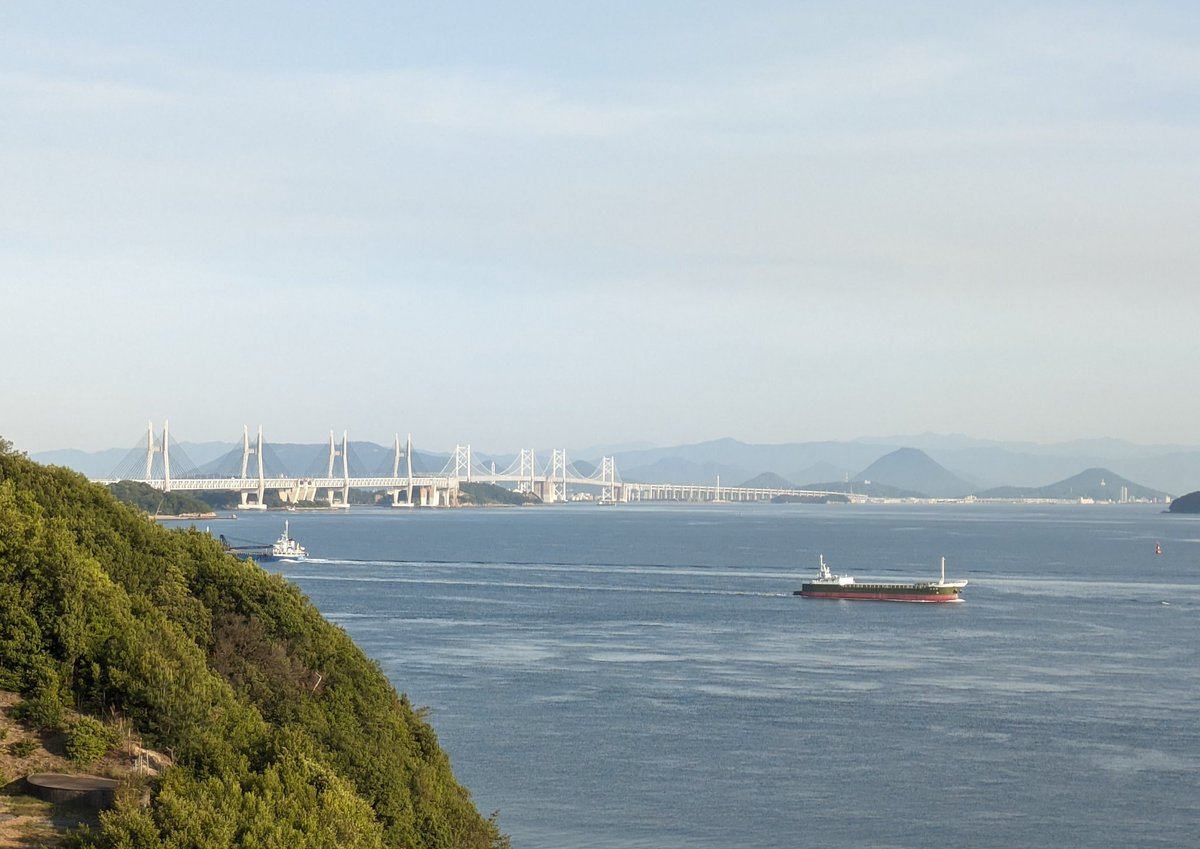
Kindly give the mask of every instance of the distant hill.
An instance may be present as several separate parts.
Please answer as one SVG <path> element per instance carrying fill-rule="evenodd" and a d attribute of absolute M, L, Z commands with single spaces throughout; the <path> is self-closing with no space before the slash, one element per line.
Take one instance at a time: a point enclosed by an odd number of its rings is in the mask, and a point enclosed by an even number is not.
<path fill-rule="evenodd" d="M 777 489 L 795 489 L 795 485 L 781 476 L 773 472 L 764 472 L 738 485 L 738 486 L 748 488 Z"/>
<path fill-rule="evenodd" d="M 1148 485 L 1172 493 L 1184 493 L 1192 491 L 1200 477 L 1200 451 L 1184 451 L 1162 455 L 1134 458 L 1113 463 L 1112 467 L 1118 470 L 1125 476 L 1144 482 Z"/>
<path fill-rule="evenodd" d="M 582 476 L 590 476 L 595 473 L 598 467 L 590 461 L 569 459 L 569 464 Z"/>
<path fill-rule="evenodd" d="M 68 468 L 94 479 L 104 478 L 110 475 L 122 462 L 129 452 L 128 449 L 118 449 L 114 448 L 95 452 L 89 452 L 73 449 L 61 449 L 34 453 L 30 455 L 33 460 L 42 464 Z"/>
<path fill-rule="evenodd" d="M 917 447 L 931 454 L 936 452 L 982 448 L 994 449 L 1012 452 L 1080 458 L 1090 456 L 1121 458 L 1149 457 L 1172 453 L 1195 451 L 1198 447 L 1174 444 L 1159 444 L 1147 445 L 1114 438 L 1079 439 L 1054 443 L 1038 443 L 1026 441 L 1010 441 L 978 438 L 960 434 L 946 434 L 926 432 L 921 434 L 877 437 L 861 437 L 854 441 L 866 443 L 902 447 Z"/>
<path fill-rule="evenodd" d="M 1188 514 L 1200 513 L 1200 491 L 1194 491 L 1171 501 L 1169 512 L 1173 513 Z"/>
<path fill-rule="evenodd" d="M 786 479 L 794 481 L 827 481 L 848 479 L 851 470 L 840 467 L 828 462 L 817 462 L 798 471 L 785 474 Z"/>
<path fill-rule="evenodd" d="M 1170 497 L 1167 493 L 1140 485 L 1124 478 L 1105 468 L 1090 468 L 1074 476 L 1043 487 L 998 487 L 976 493 L 978 498 L 1045 498 L 1073 500 L 1078 499 L 1091 499 L 1095 501 L 1116 502 L 1122 500 L 1122 489 L 1126 499 L 1164 501 Z"/>
<path fill-rule="evenodd" d="M 838 503 L 848 503 L 850 500 L 848 496 L 835 494 L 827 495 L 779 494 L 772 497 L 770 502 L 778 504 L 799 503 L 815 504 Z"/>
<path fill-rule="evenodd" d="M 93 479 L 107 478 L 111 476 L 127 477 L 139 467 L 144 469 L 145 447 L 140 448 L 113 448 L 92 452 L 70 449 L 62 449 L 31 453 L 30 458 L 42 464 L 59 466 L 71 469 Z M 206 442 L 172 444 L 172 464 L 189 471 L 191 467 L 200 467 L 229 452 L 235 447 L 232 443 Z"/>
<path fill-rule="evenodd" d="M 805 479 L 787 473 L 791 470 L 805 469 L 817 463 L 829 463 L 841 470 L 861 468 L 886 453 L 890 447 L 848 442 L 823 442 L 772 444 L 750 444 L 727 438 L 700 443 L 617 453 L 617 466 L 624 478 L 627 470 L 649 466 L 663 459 L 677 458 L 702 466 L 708 464 L 743 470 L 742 474 L 733 476 L 730 480 L 744 480 L 763 470 L 770 470 L 794 480 Z M 703 483 L 704 478 L 680 482 Z M 841 478 L 842 474 L 836 473 L 828 477 Z"/>
<path fill-rule="evenodd" d="M 656 446 L 652 443 L 644 441 L 615 444 L 600 444 L 579 448 L 570 448 L 568 452 L 570 458 L 581 457 L 596 459 L 606 456 L 612 456 L 622 453 L 653 450 Z"/>
<path fill-rule="evenodd" d="M 855 476 L 856 483 L 870 481 L 937 498 L 951 498 L 965 496 L 977 488 L 972 484 L 958 477 L 935 461 L 920 449 L 905 447 L 896 450 L 879 459 Z"/>
<path fill-rule="evenodd" d="M 713 484 L 718 476 L 730 486 L 735 481 L 746 480 L 754 474 L 751 470 L 741 467 L 717 463 L 698 463 L 677 457 L 665 457 L 645 466 L 629 468 L 622 465 L 617 465 L 622 480 L 633 482 L 645 482 L 675 484 Z"/>
<path fill-rule="evenodd" d="M 815 482 L 802 484 L 798 488 L 804 490 L 839 493 L 880 498 L 928 498 L 927 494 L 919 491 L 903 489 L 871 480 L 870 482 L 860 481 L 843 481 Z"/>

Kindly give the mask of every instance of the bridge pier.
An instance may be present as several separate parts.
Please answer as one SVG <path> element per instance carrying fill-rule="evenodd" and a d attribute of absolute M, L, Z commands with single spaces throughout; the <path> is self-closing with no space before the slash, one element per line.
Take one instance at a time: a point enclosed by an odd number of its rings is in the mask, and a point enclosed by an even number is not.
<path fill-rule="evenodd" d="M 443 490 L 435 484 L 414 486 L 415 505 L 422 507 L 455 507 L 459 504 L 458 488 L 452 483 Z M 394 501 L 394 506 L 402 506 L 400 505 Z"/>
<path fill-rule="evenodd" d="M 394 489 L 386 491 L 392 497 L 391 506 L 395 508 L 405 507 L 405 508 L 414 506 L 412 499 L 412 487 L 404 489 Z M 401 497 L 402 492 L 406 497 L 402 501 Z"/>
<path fill-rule="evenodd" d="M 331 488 L 327 490 L 326 500 L 329 507 L 349 509 L 349 493 L 350 487 L 347 485 L 340 488 Z"/>
<path fill-rule="evenodd" d="M 249 491 L 243 489 L 240 494 L 240 503 L 238 509 L 245 510 L 266 510 L 266 505 L 264 499 L 264 491 L 261 489 Z M 251 495 L 255 497 L 251 501 Z"/>
<path fill-rule="evenodd" d="M 301 502 L 316 502 L 318 495 L 317 488 L 311 479 L 298 478 L 290 490 L 279 490 L 281 501 L 294 505 Z"/>

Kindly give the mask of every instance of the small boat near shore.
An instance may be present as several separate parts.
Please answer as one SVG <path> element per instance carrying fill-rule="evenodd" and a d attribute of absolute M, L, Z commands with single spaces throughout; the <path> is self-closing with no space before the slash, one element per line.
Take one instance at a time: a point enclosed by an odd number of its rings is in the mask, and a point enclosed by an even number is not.
<path fill-rule="evenodd" d="M 941 558 L 941 579 L 936 581 L 892 582 L 869 581 L 859 582 L 852 577 L 833 574 L 821 554 L 817 578 L 802 584 L 801 589 L 792 594 L 808 598 L 945 603 L 962 601 L 960 594 L 969 581 L 945 581 L 945 558 Z"/>
<path fill-rule="evenodd" d="M 280 561 L 299 562 L 307 559 L 308 553 L 304 546 L 291 537 L 289 531 L 289 522 L 285 519 L 285 526 L 282 534 L 275 542 L 269 545 L 264 544 L 232 545 L 222 534 L 219 538 L 226 551 L 241 559 L 253 559 L 259 562 L 275 562 Z"/>

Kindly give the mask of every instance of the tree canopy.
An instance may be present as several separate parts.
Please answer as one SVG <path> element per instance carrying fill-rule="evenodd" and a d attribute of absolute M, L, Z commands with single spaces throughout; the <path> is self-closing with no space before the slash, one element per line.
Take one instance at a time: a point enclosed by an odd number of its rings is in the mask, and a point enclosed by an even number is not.
<path fill-rule="evenodd" d="M 483 818 L 455 777 L 431 727 L 341 629 L 327 622 L 295 586 L 249 562 L 226 555 L 219 544 L 198 530 L 166 530 L 116 500 L 106 490 L 65 469 L 36 465 L 0 439 L 0 688 L 24 692 L 32 714 L 52 726 L 66 704 L 84 713 L 122 715 L 150 742 L 176 759 L 154 786 L 150 806 L 126 803 L 103 815 L 100 827 L 75 837 L 78 846 L 117 849 L 250 846 L 496 849 L 508 845 L 493 819 Z"/>
<path fill-rule="evenodd" d="M 171 516 L 210 513 L 213 509 L 209 504 L 197 497 L 184 492 L 162 492 L 147 484 L 134 481 L 123 480 L 109 486 L 110 492 L 121 502 L 135 507 L 149 514 Z"/>

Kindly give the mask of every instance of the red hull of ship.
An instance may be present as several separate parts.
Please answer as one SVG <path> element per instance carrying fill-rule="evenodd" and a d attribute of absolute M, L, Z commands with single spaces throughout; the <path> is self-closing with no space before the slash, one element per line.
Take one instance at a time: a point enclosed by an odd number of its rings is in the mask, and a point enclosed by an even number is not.
<path fill-rule="evenodd" d="M 884 592 L 872 592 L 868 593 L 858 592 L 848 593 L 844 592 L 806 591 L 800 591 L 799 596 L 810 598 L 887 601 L 948 603 L 962 601 L 958 594 L 948 595 L 937 595 L 891 594 Z"/>

